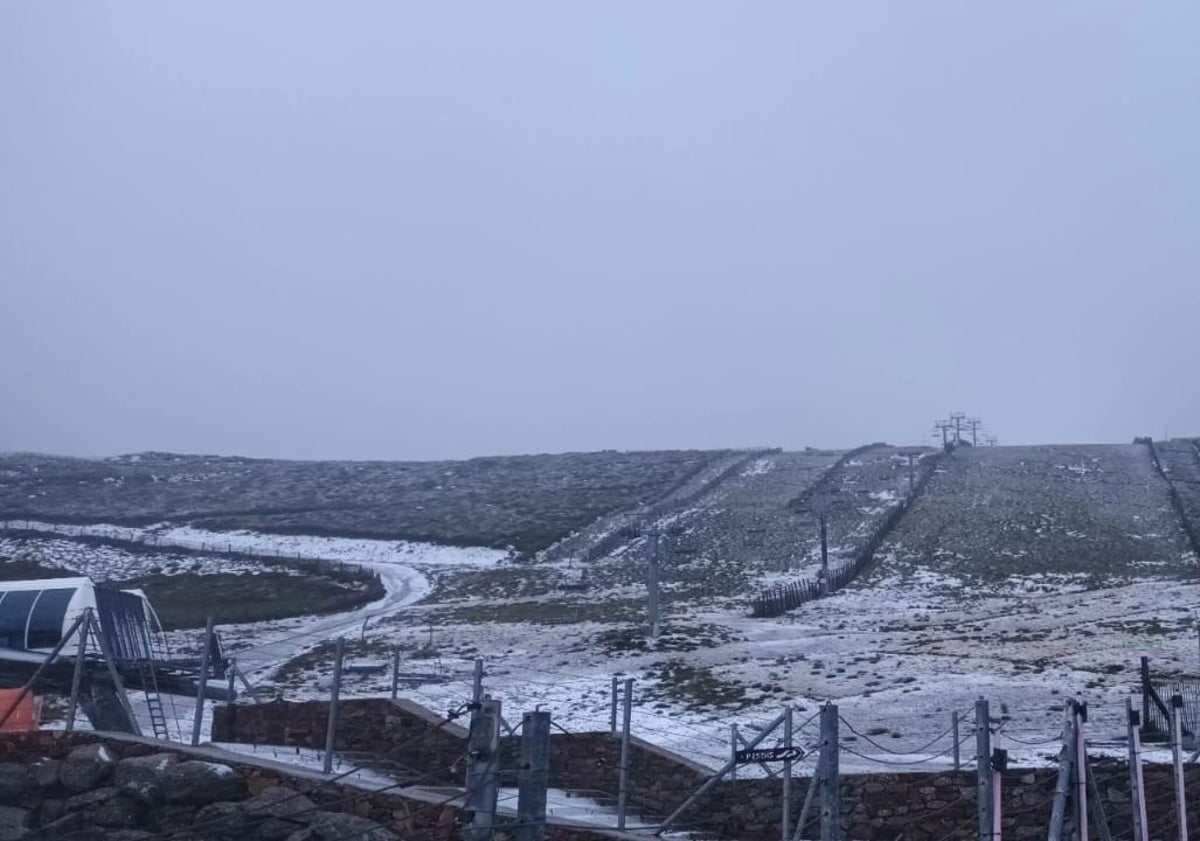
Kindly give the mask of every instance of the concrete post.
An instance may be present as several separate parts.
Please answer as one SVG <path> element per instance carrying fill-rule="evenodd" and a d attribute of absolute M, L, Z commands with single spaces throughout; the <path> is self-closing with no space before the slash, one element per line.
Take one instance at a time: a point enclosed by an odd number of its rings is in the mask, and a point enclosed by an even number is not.
<path fill-rule="evenodd" d="M 344 641 L 342 637 L 337 637 L 336 644 L 333 678 L 329 703 L 327 722 L 327 729 L 323 762 L 323 772 L 328 775 L 332 770 L 332 763 L 337 723 L 344 650 Z"/>
<path fill-rule="evenodd" d="M 630 738 L 633 689 L 634 680 L 628 677 L 624 682 L 624 690 L 625 702 L 622 727 L 618 790 L 618 808 L 617 823 L 619 831 L 625 829 L 627 817 L 628 789 L 628 776 L 630 756 Z"/>
<path fill-rule="evenodd" d="M 821 769 L 820 778 L 821 792 L 821 841 L 842 841 L 839 787 L 839 759 L 838 710 L 835 705 L 827 704 L 821 708 L 820 717 L 821 738 L 820 757 Z"/>
<path fill-rule="evenodd" d="M 990 725 L 989 701 L 981 698 L 975 702 L 976 759 L 977 777 L 977 836 L 980 841 L 989 841 L 993 831 L 993 778 L 991 766 Z"/>
<path fill-rule="evenodd" d="M 518 823 L 516 831 L 516 841 L 543 841 L 545 834 L 546 805 L 549 776 L 549 751 L 551 714 L 545 711 L 524 713 L 521 734 L 521 763 L 518 775 Z"/>
<path fill-rule="evenodd" d="M 468 740 L 468 753 L 469 757 L 464 800 L 463 841 L 491 841 L 494 830 L 499 779 L 501 703 L 497 700 L 487 699 L 479 701 L 479 707 L 473 710 Z"/>

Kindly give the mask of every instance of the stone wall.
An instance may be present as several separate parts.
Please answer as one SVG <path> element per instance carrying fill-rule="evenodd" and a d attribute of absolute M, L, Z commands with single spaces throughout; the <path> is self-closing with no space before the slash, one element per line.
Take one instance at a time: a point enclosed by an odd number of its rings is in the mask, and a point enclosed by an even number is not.
<path fill-rule="evenodd" d="M 842 775 L 840 794 L 843 829 L 848 839 L 923 841 L 973 837 L 975 817 L 975 772 Z M 462 785 L 466 730 L 409 701 L 368 700 L 343 702 L 336 743 L 341 750 L 373 752 L 405 766 L 420 769 L 447 784 Z M 777 779 L 722 780 L 680 819 L 681 828 L 695 828 L 726 838 L 769 841 L 779 838 L 781 818 L 781 782 Z M 711 771 L 683 757 L 636 738 L 631 741 L 629 800 L 631 814 L 655 823 L 670 814 L 707 780 Z M 326 704 L 277 702 L 268 705 L 219 707 L 214 720 L 214 740 L 323 747 Z M 620 741 L 610 733 L 552 734 L 550 786 L 589 794 L 602 801 L 615 802 L 619 778 Z M 1049 820 L 1055 780 L 1055 769 L 1016 770 L 1004 773 L 1004 826 L 1006 837 L 1019 840 L 1044 837 Z M 1097 763 L 1095 774 L 1105 798 L 1114 835 L 1130 834 L 1128 774 L 1123 763 Z M 1166 829 L 1174 825 L 1171 775 L 1168 766 L 1145 766 L 1151 825 Z M 506 779 L 516 774 L 519 746 L 516 738 L 504 739 L 502 765 Z M 793 778 L 791 816 L 797 819 L 810 780 Z M 1188 766 L 1186 776 L 1190 791 L 1200 791 L 1200 766 Z M 1200 798 L 1189 804 L 1190 825 L 1200 828 Z"/>
<path fill-rule="evenodd" d="M 329 782 L 317 775 L 261 761 L 229 755 L 216 749 L 189 748 L 142 738 L 110 734 L 41 732 L 0 739 L 0 841 L 160 841 L 165 838 L 213 841 L 393 841 L 400 838 L 430 841 L 459 841 L 461 830 L 459 810 L 440 792 L 375 792 Z M 629 836 L 576 826 L 550 825 L 546 833 L 547 841 L 611 841 Z"/>

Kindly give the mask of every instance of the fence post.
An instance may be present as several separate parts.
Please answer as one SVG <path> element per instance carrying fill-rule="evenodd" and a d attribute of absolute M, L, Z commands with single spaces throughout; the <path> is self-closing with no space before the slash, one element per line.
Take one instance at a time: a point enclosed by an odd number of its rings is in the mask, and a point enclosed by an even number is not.
<path fill-rule="evenodd" d="M 624 682 L 624 690 L 625 702 L 621 738 L 618 792 L 618 810 L 617 821 L 619 830 L 624 830 L 626 825 L 628 792 L 628 779 L 632 700 L 634 679 L 626 678 Z"/>
<path fill-rule="evenodd" d="M 1083 725 L 1087 720 L 1087 708 L 1085 703 L 1078 702 L 1074 705 L 1076 752 L 1077 814 L 1077 827 L 1080 841 L 1088 841 L 1089 835 L 1087 777 L 1086 739 Z"/>
<path fill-rule="evenodd" d="M 1138 712 L 1133 709 L 1132 699 L 1127 696 L 1126 700 L 1127 720 L 1127 730 L 1129 750 L 1129 766 L 1131 789 L 1131 801 L 1132 821 L 1134 828 L 1134 841 L 1149 841 L 1149 833 L 1145 800 L 1144 783 L 1140 757 L 1141 751 L 1140 728 L 1141 722 Z"/>
<path fill-rule="evenodd" d="M 481 701 L 482 697 L 483 661 L 482 657 L 476 657 L 474 663 L 474 667 L 472 697 L 472 701 L 477 704 Z"/>
<path fill-rule="evenodd" d="M 1181 722 L 1183 703 L 1183 698 L 1179 693 L 1171 696 L 1171 746 L 1172 744 L 1175 796 L 1180 840 L 1189 838 L 1188 832 L 1182 752 Z"/>
<path fill-rule="evenodd" d="M 960 752 L 960 737 L 959 714 L 956 709 L 952 714 L 953 755 L 953 766 L 955 771 L 961 771 Z"/>
<path fill-rule="evenodd" d="M 212 648 L 213 620 L 211 616 L 207 618 L 204 645 L 201 657 L 201 665 L 198 683 L 198 689 L 193 724 L 191 744 L 196 747 L 199 743 L 202 717 L 210 662 L 210 652 Z"/>
<path fill-rule="evenodd" d="M 399 664 L 400 660 L 400 648 L 397 646 L 392 649 L 392 664 L 391 687 L 391 699 L 396 700 L 398 696 Z"/>
<path fill-rule="evenodd" d="M 990 759 L 990 763 L 993 780 L 992 788 L 993 794 L 992 817 L 993 821 L 992 830 L 993 841 L 1001 841 L 1002 833 L 1002 806 L 1003 772 L 1007 770 L 1008 756 L 1007 751 L 1002 749 L 994 749 Z"/>
<path fill-rule="evenodd" d="M 227 670 L 227 680 L 228 684 L 227 689 L 229 703 L 233 703 L 236 699 L 237 695 L 235 682 L 236 678 L 236 658 L 230 658 Z"/>
<path fill-rule="evenodd" d="M 834 705 L 827 703 L 820 711 L 821 744 L 820 753 L 821 772 L 820 777 L 821 793 L 821 841 L 841 841 L 841 825 L 839 787 L 839 761 L 838 708 Z"/>
<path fill-rule="evenodd" d="M 500 701 L 489 698 L 481 701 L 472 713 L 468 741 L 468 764 L 464 800 L 464 825 L 463 834 L 465 841 L 490 841 L 493 835 L 498 789 L 500 750 L 499 752 L 501 706 Z"/>
<path fill-rule="evenodd" d="M 738 748 L 738 726 L 736 722 L 730 724 L 730 758 L 731 762 L 735 762 Z M 736 767 L 735 763 L 730 770 L 730 780 L 736 780 L 737 776 Z"/>
<path fill-rule="evenodd" d="M 323 765 L 323 772 L 328 775 L 332 770 L 332 761 L 337 721 L 344 648 L 344 641 L 342 637 L 338 637 L 336 643 L 333 679 L 328 709 L 326 738 Z"/>
<path fill-rule="evenodd" d="M 613 735 L 617 734 L 619 686 L 619 680 L 617 676 L 612 676 L 611 681 L 610 727 L 610 731 Z"/>
<path fill-rule="evenodd" d="M 791 791 L 792 763 L 791 758 L 784 761 L 782 781 L 781 824 L 781 841 L 790 841 L 790 829 L 791 817 L 790 813 Z M 789 705 L 784 712 L 783 735 L 784 747 L 790 750 L 793 746 L 793 708 Z"/>
<path fill-rule="evenodd" d="M 980 841 L 987 841 L 991 837 L 993 830 L 993 804 L 990 735 L 990 719 L 989 702 L 981 697 L 975 703 L 976 758 L 977 778 L 977 836 Z"/>
<path fill-rule="evenodd" d="M 521 737 L 521 762 L 518 774 L 518 821 L 516 833 L 516 841 L 543 841 L 545 834 L 546 804 L 549 775 L 549 747 L 551 715 L 546 711 L 536 711 L 523 714 Z"/>

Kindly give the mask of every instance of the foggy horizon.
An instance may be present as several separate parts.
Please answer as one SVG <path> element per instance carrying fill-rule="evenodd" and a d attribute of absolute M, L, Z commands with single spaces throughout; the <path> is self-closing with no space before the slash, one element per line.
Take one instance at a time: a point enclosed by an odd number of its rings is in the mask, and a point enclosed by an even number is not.
<path fill-rule="evenodd" d="M 151 451 L 307 460 L 432 460 L 558 452 L 762 447 L 844 449 L 876 441 L 933 445 L 933 421 L 959 409 L 979 418 L 1001 444 L 1130 443 L 1134 437 L 1200 436 L 1200 330 L 1200 126 L 1197 4 L 1089 2 L 1023 7 L 762 4 L 749 10 L 716 3 L 519 4 L 461 9 L 366 2 L 344 9 L 303 2 L 193 8 L 106 1 L 70 10 L 23 2 L 0 5 L 0 385 L 0 451 L 100 457 Z"/>

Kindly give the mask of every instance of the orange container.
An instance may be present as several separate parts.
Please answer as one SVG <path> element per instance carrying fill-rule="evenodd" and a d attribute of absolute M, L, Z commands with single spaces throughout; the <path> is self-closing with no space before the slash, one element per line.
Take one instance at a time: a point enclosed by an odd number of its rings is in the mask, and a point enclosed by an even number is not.
<path fill-rule="evenodd" d="M 24 697 L 13 711 L 0 729 L 0 733 L 10 733 L 36 731 L 39 727 L 36 702 L 34 696 L 30 693 Z M 0 717 L 4 716 L 23 691 L 19 689 L 0 689 Z"/>

